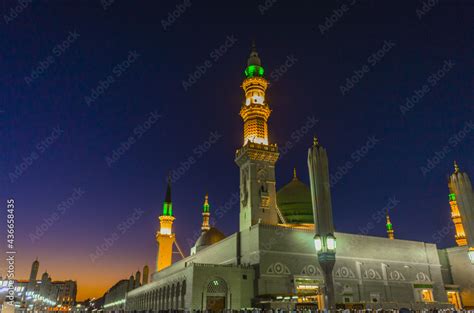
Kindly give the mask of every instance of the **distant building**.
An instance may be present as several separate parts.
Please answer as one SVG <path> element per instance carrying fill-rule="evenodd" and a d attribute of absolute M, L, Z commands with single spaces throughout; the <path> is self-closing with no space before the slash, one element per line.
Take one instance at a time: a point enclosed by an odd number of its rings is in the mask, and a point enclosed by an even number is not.
<path fill-rule="evenodd" d="M 104 310 L 109 311 L 120 311 L 125 309 L 125 303 L 126 295 L 129 290 L 129 280 L 121 280 L 107 291 L 104 296 Z"/>
<path fill-rule="evenodd" d="M 71 280 L 65 281 L 53 281 L 47 272 L 43 273 L 40 280 L 36 280 L 39 268 L 39 263 L 36 259 L 32 264 L 30 275 L 30 280 L 16 280 L 14 284 L 15 286 L 15 304 L 18 309 L 37 310 L 44 310 L 67 311 L 75 305 L 77 292 L 77 283 Z M 8 281 L 0 279 L 0 304 L 3 303 L 7 291 Z"/>
<path fill-rule="evenodd" d="M 141 275 L 139 271 L 137 271 L 134 278 L 133 273 L 128 279 L 124 279 L 119 281 L 106 292 L 103 297 L 104 301 L 103 307 L 105 311 L 119 311 L 125 309 L 126 296 L 128 292 L 132 291 L 132 290 L 141 286 L 140 281 Z M 149 270 L 146 264 L 143 269 L 143 273 L 142 282 L 145 286 L 148 282 L 148 272 Z"/>

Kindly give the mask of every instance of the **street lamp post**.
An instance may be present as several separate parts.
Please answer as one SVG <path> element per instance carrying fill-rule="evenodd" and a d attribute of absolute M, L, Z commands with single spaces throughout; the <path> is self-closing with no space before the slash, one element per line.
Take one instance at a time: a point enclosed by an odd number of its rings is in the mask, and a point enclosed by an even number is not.
<path fill-rule="evenodd" d="M 314 138 L 313 145 L 308 152 L 308 164 L 311 187 L 311 192 L 315 230 L 314 243 L 319 263 L 323 273 L 325 285 L 324 292 L 324 301 L 323 306 L 326 311 L 333 312 L 336 310 L 335 301 L 334 286 L 332 274 L 336 259 L 336 238 L 334 234 L 334 230 L 330 189 L 328 162 L 326 150 L 321 146 L 316 138 Z"/>

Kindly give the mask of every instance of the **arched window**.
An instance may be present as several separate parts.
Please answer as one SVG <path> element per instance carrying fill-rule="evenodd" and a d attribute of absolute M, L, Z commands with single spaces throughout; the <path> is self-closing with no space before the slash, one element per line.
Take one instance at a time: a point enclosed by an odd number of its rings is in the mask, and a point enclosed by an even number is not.
<path fill-rule="evenodd" d="M 182 283 L 181 288 L 181 307 L 184 311 L 185 309 L 185 302 L 186 286 L 186 281 L 185 279 Z"/>
<path fill-rule="evenodd" d="M 228 289 L 227 284 L 222 278 L 216 277 L 208 282 L 205 292 L 205 310 L 215 311 L 219 312 L 226 309 L 228 305 Z"/>
<path fill-rule="evenodd" d="M 180 288 L 180 284 L 179 281 L 176 285 L 175 298 L 175 304 L 174 306 L 176 310 L 180 309 L 180 294 L 181 290 Z"/>

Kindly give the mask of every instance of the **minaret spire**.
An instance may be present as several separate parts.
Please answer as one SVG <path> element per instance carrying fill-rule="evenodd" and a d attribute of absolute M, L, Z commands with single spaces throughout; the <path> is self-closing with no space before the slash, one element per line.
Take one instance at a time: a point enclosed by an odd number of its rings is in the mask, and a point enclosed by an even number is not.
<path fill-rule="evenodd" d="M 267 121 L 270 115 L 271 111 L 265 99 L 265 93 L 268 86 L 268 81 L 263 77 L 264 73 L 264 69 L 262 65 L 254 44 L 253 43 L 251 52 L 247 62 L 247 66 L 244 72 L 246 77 L 243 82 L 242 87 L 245 93 L 245 102 L 241 109 L 240 114 L 244 122 L 244 146 L 248 141 L 255 143 L 264 144 L 268 145 L 268 130 Z"/>
<path fill-rule="evenodd" d="M 175 241 L 175 235 L 172 230 L 173 223 L 175 219 L 173 215 L 172 201 L 171 196 L 171 176 L 169 175 L 167 179 L 167 185 L 163 207 L 162 215 L 159 216 L 160 230 L 156 234 L 156 238 L 158 246 L 157 262 L 156 267 L 158 272 L 159 271 L 171 265 L 172 261 L 172 251 L 173 245 Z"/>
<path fill-rule="evenodd" d="M 206 194 L 205 197 L 205 199 L 203 207 L 203 211 L 202 213 L 203 219 L 201 228 L 202 232 L 204 232 L 210 229 L 209 218 L 210 220 L 210 214 L 208 198 L 208 194 Z"/>
<path fill-rule="evenodd" d="M 167 179 L 167 190 L 166 188 L 165 198 L 163 206 L 163 215 L 173 216 L 172 215 L 172 208 L 171 189 L 171 176 L 169 175 Z"/>
<path fill-rule="evenodd" d="M 388 211 L 387 209 L 386 218 L 386 223 L 387 235 L 389 239 L 393 240 L 394 238 L 394 232 L 393 225 L 392 225 Z"/>
<path fill-rule="evenodd" d="M 296 167 L 294 167 L 293 172 L 293 180 L 297 180 L 298 178 L 297 179 Z"/>
<path fill-rule="evenodd" d="M 474 193 L 469 176 L 465 173 L 460 171 L 459 167 L 455 161 L 454 166 L 454 173 L 450 176 L 448 185 L 450 192 L 449 197 L 452 213 L 452 217 L 456 230 L 456 241 L 458 245 L 467 246 L 468 255 L 472 264 L 474 264 Z"/>

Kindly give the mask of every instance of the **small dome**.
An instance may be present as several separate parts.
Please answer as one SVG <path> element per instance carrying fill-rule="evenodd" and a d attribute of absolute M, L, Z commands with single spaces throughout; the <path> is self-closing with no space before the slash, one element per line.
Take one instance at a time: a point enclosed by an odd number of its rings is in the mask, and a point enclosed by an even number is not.
<path fill-rule="evenodd" d="M 214 244 L 221 240 L 225 238 L 225 235 L 216 228 L 212 227 L 207 231 L 203 232 L 197 240 L 195 244 L 195 248 L 200 248 Z"/>
<path fill-rule="evenodd" d="M 277 191 L 277 204 L 282 214 L 288 223 L 293 223 L 297 224 L 304 223 L 314 223 L 312 204 L 310 188 L 298 179 L 295 174 L 292 181 Z"/>

